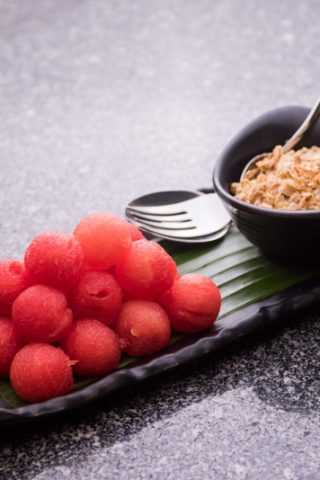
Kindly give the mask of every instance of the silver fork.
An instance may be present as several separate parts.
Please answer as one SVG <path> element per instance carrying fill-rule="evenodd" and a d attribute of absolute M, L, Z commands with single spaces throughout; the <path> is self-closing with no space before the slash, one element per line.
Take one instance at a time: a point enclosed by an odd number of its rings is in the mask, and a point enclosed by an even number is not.
<path fill-rule="evenodd" d="M 182 202 L 167 205 L 147 206 L 140 206 L 129 204 L 126 208 L 126 216 L 142 229 L 159 236 L 166 237 L 184 239 L 192 239 L 200 237 L 208 237 L 214 234 L 222 233 L 230 225 L 231 220 L 222 203 L 214 192 L 209 194 L 204 194 Z"/>

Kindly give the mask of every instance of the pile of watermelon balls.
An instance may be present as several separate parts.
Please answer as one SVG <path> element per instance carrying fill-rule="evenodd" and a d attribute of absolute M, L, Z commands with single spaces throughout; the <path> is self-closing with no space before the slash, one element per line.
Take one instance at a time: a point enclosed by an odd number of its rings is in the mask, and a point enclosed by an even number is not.
<path fill-rule="evenodd" d="M 135 226 L 107 212 L 90 214 L 80 222 L 72 233 L 50 232 L 39 235 L 32 240 L 25 253 L 24 262 L 10 259 L 0 261 L 0 378 L 9 377 L 12 386 L 18 396 L 26 402 L 38 402 L 69 393 L 74 387 L 73 375 L 81 377 L 95 377 L 107 374 L 118 367 L 123 352 L 134 357 L 151 355 L 168 346 L 172 329 L 179 332 L 194 333 L 210 327 L 218 315 L 221 304 L 220 291 L 208 277 L 198 274 L 179 275 L 174 260 L 158 243 L 146 240 Z"/>

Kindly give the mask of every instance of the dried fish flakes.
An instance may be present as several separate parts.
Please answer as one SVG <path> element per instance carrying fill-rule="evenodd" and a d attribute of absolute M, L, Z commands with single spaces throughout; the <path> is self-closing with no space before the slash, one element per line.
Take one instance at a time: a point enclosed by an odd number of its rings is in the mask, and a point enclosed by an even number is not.
<path fill-rule="evenodd" d="M 273 151 L 257 163 L 255 168 L 248 170 L 243 180 L 239 182 L 235 182 L 231 184 L 231 191 L 239 200 L 256 205 L 269 208 L 288 210 L 313 210 L 320 209 L 320 147 L 314 146 L 310 148 L 304 147 L 296 151 L 291 150 L 285 154 L 281 146 L 276 146 Z"/>

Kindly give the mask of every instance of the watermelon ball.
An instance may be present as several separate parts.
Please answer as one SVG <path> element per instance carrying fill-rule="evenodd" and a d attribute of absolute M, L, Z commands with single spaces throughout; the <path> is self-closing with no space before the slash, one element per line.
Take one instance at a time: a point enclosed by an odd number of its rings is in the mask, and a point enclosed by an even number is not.
<path fill-rule="evenodd" d="M 163 308 L 158 304 L 154 302 L 142 300 L 133 300 L 124 304 L 119 316 L 115 325 L 115 330 L 119 336 L 121 348 L 130 355 L 135 356 L 139 356 L 150 355 L 166 347 L 169 341 L 171 332 L 170 322 L 167 314 Z"/>
<path fill-rule="evenodd" d="M 15 355 L 22 346 L 22 343 L 17 334 L 14 328 L 13 323 L 10 319 L 6 318 L 0 318 L 0 378 L 3 377 L 4 378 L 9 376 L 10 366 L 13 359 Z"/>
<path fill-rule="evenodd" d="M 62 346 L 67 355 L 75 361 L 73 369 L 76 374 L 87 377 L 107 374 L 117 368 L 121 357 L 121 353 L 119 340 L 114 331 L 97 320 L 90 318 L 85 318 L 74 322 L 68 336 L 62 341 Z"/>
<path fill-rule="evenodd" d="M 117 282 L 112 274 L 102 271 L 86 271 L 81 277 L 79 283 L 73 292 L 71 303 L 74 314 L 77 318 L 86 317 L 95 318 L 108 325 L 113 323 L 122 306 L 122 292 Z"/>
<path fill-rule="evenodd" d="M 27 272 L 35 284 L 44 284 L 68 291 L 78 280 L 83 266 L 83 255 L 81 247 L 78 241 L 72 235 L 61 232 L 47 232 L 34 238 L 28 248 L 25 254 L 25 264 Z"/>
<path fill-rule="evenodd" d="M 191 273 L 182 276 L 175 281 L 170 291 L 165 294 L 164 299 L 164 305 L 169 315 L 173 327 L 176 331 L 188 333 L 195 333 L 210 327 L 217 317 L 221 306 L 221 296 L 218 288 L 210 278 L 200 274 Z"/>
<path fill-rule="evenodd" d="M 7 316 L 11 316 L 11 312 L 12 304 L 15 299 L 28 285 L 28 281 L 23 262 L 16 260 L 9 259 L 5 260 L 0 260 L 0 314 Z"/>
<path fill-rule="evenodd" d="M 62 292 L 51 287 L 40 285 L 34 285 L 27 289 L 18 296 L 13 305 L 12 312 L 13 323 L 18 333 L 26 343 L 37 342 L 42 342 L 53 343 L 62 339 L 66 334 L 72 323 L 72 313 L 70 308 L 68 308 L 66 297 Z"/>
<path fill-rule="evenodd" d="M 15 356 L 12 362 L 10 370 L 10 380 L 13 387 L 18 396 L 26 402 L 39 402 L 69 393 L 73 387 L 72 367 L 73 363 L 65 353 L 59 348 L 43 343 L 32 343 L 22 348 Z"/>
<path fill-rule="evenodd" d="M 159 244 L 144 239 L 133 242 L 132 246 L 116 267 L 116 277 L 120 286 L 129 297 L 139 299 L 156 300 L 172 286 L 177 272 L 175 262 Z"/>
<path fill-rule="evenodd" d="M 118 262 L 130 247 L 132 242 L 130 228 L 127 222 L 107 212 L 96 212 L 84 218 L 76 227 L 74 231 L 74 235 L 81 245 L 83 250 L 86 266 L 93 270 L 107 270 Z"/>
<path fill-rule="evenodd" d="M 127 222 L 129 226 L 130 230 L 131 236 L 132 241 L 135 241 L 140 240 L 145 238 L 142 233 L 139 229 L 138 227 L 137 227 L 133 224 L 129 222 Z"/>

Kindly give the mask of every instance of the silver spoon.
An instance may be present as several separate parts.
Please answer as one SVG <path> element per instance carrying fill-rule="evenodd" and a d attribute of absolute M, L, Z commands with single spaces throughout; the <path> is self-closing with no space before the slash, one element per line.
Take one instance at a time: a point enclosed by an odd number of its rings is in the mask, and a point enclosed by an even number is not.
<path fill-rule="evenodd" d="M 284 153 L 286 153 L 292 149 L 297 144 L 298 144 L 305 134 L 318 118 L 320 114 L 320 97 L 319 97 L 308 115 L 304 121 L 298 129 L 285 143 L 282 148 Z M 257 155 L 250 160 L 245 167 L 240 177 L 240 181 L 242 181 L 248 170 L 252 169 L 258 161 L 260 161 L 269 154 L 265 152 Z"/>

